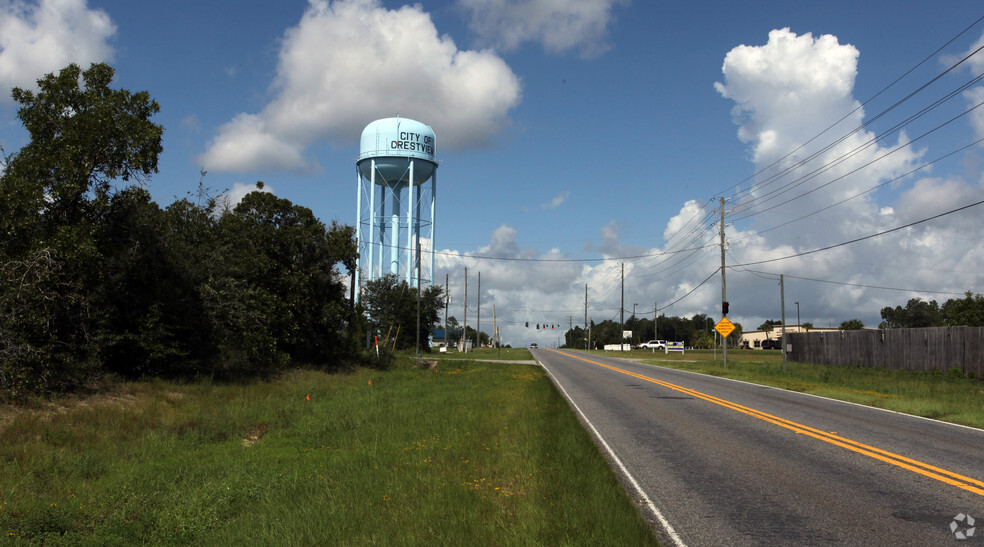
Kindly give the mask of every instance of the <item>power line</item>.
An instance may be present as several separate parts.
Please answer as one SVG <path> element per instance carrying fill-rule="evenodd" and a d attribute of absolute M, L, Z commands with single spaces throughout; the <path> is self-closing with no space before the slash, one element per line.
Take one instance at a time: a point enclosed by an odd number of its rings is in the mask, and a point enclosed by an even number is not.
<path fill-rule="evenodd" d="M 450 252 L 434 251 L 434 254 L 453 258 L 511 262 L 568 263 L 600 262 L 611 261 L 627 261 L 651 258 L 690 252 L 714 245 L 711 244 L 700 247 L 683 249 L 675 251 L 664 251 L 652 253 L 622 256 L 610 256 L 598 258 L 537 258 L 503 257 L 469 254 L 461 254 Z M 385 245 L 382 247 L 395 247 L 391 245 Z M 399 249 L 404 249 L 404 247 L 394 246 Z"/>
<path fill-rule="evenodd" d="M 835 127 L 849 117 L 862 109 L 869 103 L 931 59 L 964 34 L 984 20 L 984 15 L 968 26 L 917 64 L 848 113 L 813 137 L 808 140 L 782 157 L 739 182 L 739 186 L 779 164 L 815 140 Z M 981 48 L 966 56 L 919 88 L 869 120 L 857 128 L 828 145 L 817 152 L 778 173 L 771 176 L 761 183 L 753 185 L 745 191 L 739 191 L 736 196 L 751 192 L 757 188 L 767 186 L 793 169 L 810 161 L 819 155 L 835 146 L 851 135 L 866 127 L 898 106 L 920 92 L 978 52 Z"/>
<path fill-rule="evenodd" d="M 669 304 L 660 306 L 663 311 L 682 301 L 693 293 L 705 284 L 719 272 L 721 268 L 718 268 L 713 272 L 699 284 L 688 292 L 676 300 L 675 300 Z"/>
<path fill-rule="evenodd" d="M 966 292 L 960 292 L 938 291 L 917 289 L 889 287 L 882 286 L 824 280 L 797 276 L 788 274 L 784 274 L 785 278 L 790 278 L 821 283 L 831 284 L 855 287 L 884 290 L 906 292 L 927 293 L 932 294 L 955 295 L 962 296 Z M 746 269 L 742 271 L 754 274 L 761 274 L 778 277 L 779 274 L 775 274 L 770 272 L 764 272 Z"/>
<path fill-rule="evenodd" d="M 980 74 L 930 107 L 925 108 L 902 123 L 898 124 L 889 130 L 869 140 L 850 151 L 832 160 L 810 172 L 765 195 L 740 205 L 735 212 L 743 212 L 752 208 L 753 204 L 766 203 L 845 162 L 870 147 L 898 131 L 912 121 L 922 116 L 943 102 L 957 96 L 963 91 L 984 79 L 984 74 Z M 845 178 L 901 150 L 911 147 L 917 142 L 979 108 L 984 102 L 980 102 L 962 113 L 938 125 L 915 138 L 907 141 L 904 145 L 894 148 L 882 155 L 826 183 L 785 201 L 764 209 L 759 210 L 734 220 L 743 220 L 789 203 L 819 190 Z"/>
<path fill-rule="evenodd" d="M 740 239 L 745 239 L 759 235 L 789 225 L 857 198 L 892 183 L 902 179 L 923 169 L 984 142 L 984 137 L 928 162 L 924 163 L 909 171 L 882 183 L 871 187 L 854 195 L 817 210 L 807 214 L 772 227 L 758 231 L 754 234 Z M 851 175 L 850 173 L 843 176 Z"/>
<path fill-rule="evenodd" d="M 792 255 L 777 258 L 739 264 L 735 264 L 728 267 L 742 267 L 779 261 L 809 255 L 862 241 L 897 231 L 923 223 L 979 205 L 984 203 L 984 199 L 937 215 L 894 228 L 859 238 L 821 248 Z"/>

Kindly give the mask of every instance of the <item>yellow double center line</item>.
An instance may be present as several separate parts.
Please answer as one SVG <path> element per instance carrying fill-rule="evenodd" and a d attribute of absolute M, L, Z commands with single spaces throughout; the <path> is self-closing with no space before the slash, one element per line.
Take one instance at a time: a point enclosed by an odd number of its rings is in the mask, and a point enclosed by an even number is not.
<path fill-rule="evenodd" d="M 793 431 L 908 470 L 979 495 L 984 496 L 984 481 L 971 478 L 884 450 L 849 439 L 836 434 L 820 430 L 697 391 L 616 367 L 567 353 L 563 355 L 577 359 L 680 392 L 748 415 Z"/>

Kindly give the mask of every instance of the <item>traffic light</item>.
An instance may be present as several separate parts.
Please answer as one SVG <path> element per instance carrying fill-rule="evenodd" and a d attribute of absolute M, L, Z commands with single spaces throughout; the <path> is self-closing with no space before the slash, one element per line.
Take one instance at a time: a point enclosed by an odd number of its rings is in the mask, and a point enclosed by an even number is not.
<path fill-rule="evenodd" d="M 729 304 L 727 301 L 723 301 L 725 302 L 722 302 L 722 314 L 726 317 L 729 311 Z"/>

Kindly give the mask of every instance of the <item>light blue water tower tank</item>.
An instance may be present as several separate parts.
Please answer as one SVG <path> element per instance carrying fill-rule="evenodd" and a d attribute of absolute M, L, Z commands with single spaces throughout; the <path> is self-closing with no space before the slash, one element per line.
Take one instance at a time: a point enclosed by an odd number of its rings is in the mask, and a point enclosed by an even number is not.
<path fill-rule="evenodd" d="M 432 128 L 418 121 L 397 116 L 373 121 L 362 132 L 357 167 L 359 187 L 357 201 L 358 216 L 357 239 L 360 256 L 360 267 L 356 274 L 356 286 L 361 289 L 362 279 L 371 280 L 390 274 L 405 278 L 410 286 L 434 281 L 434 247 L 436 191 L 436 138 Z M 424 249 L 430 253 L 430 267 L 426 269 L 420 261 Z"/>

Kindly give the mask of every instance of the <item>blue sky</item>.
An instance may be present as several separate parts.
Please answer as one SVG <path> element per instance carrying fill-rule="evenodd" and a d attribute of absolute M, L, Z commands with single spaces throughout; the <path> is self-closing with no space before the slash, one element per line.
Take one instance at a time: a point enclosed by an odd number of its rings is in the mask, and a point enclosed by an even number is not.
<path fill-rule="evenodd" d="M 107 61 L 117 69 L 117 86 L 148 91 L 163 107 L 156 121 L 165 127 L 164 153 L 149 188 L 162 207 L 196 189 L 204 165 L 207 187 L 236 194 L 260 179 L 277 195 L 312 209 L 322 220 L 355 224 L 355 163 L 361 129 L 373 120 L 401 114 L 434 127 L 439 167 L 435 279 L 451 278 L 451 314 L 462 320 L 464 267 L 469 267 L 469 325 L 479 310 L 474 275 L 482 271 L 482 330 L 490 331 L 493 303 L 507 344 L 555 344 L 560 331 L 536 332 L 524 323 L 582 324 L 586 284 L 592 320 L 619 319 L 621 263 L 625 264 L 625 306 L 651 318 L 654 303 L 667 315 L 720 314 L 720 275 L 701 285 L 721 264 L 715 246 L 717 197 L 727 197 L 728 265 L 728 279 L 729 317 L 749 330 L 779 315 L 778 273 L 785 274 L 788 323 L 799 301 L 802 321 L 826 327 L 854 317 L 877 327 L 880 308 L 918 297 L 942 301 L 967 291 L 984 292 L 984 247 L 981 243 L 981 207 L 828 251 L 763 263 L 878 233 L 984 199 L 979 145 L 906 176 L 901 175 L 984 136 L 984 119 L 968 114 L 907 147 L 900 146 L 984 100 L 978 84 L 872 146 L 859 146 L 984 71 L 984 54 L 977 55 L 857 133 L 849 134 L 980 46 L 984 24 L 976 25 L 939 53 L 930 55 L 984 15 L 979 2 L 830 2 L 660 2 L 593 0 L 558 6 L 545 0 L 459 0 L 410 4 L 368 0 L 255 2 L 0 0 L 0 85 L 22 87 L 70 62 Z M 0 143 L 9 154 L 25 142 L 9 97 L 0 98 Z M 792 170 L 774 182 L 756 173 L 776 161 Z M 847 134 L 848 138 L 807 166 L 793 164 Z M 928 57 L 914 72 L 856 112 L 855 108 Z M 770 191 L 789 188 L 770 202 Z M 847 114 L 845 121 L 811 141 Z"/>

